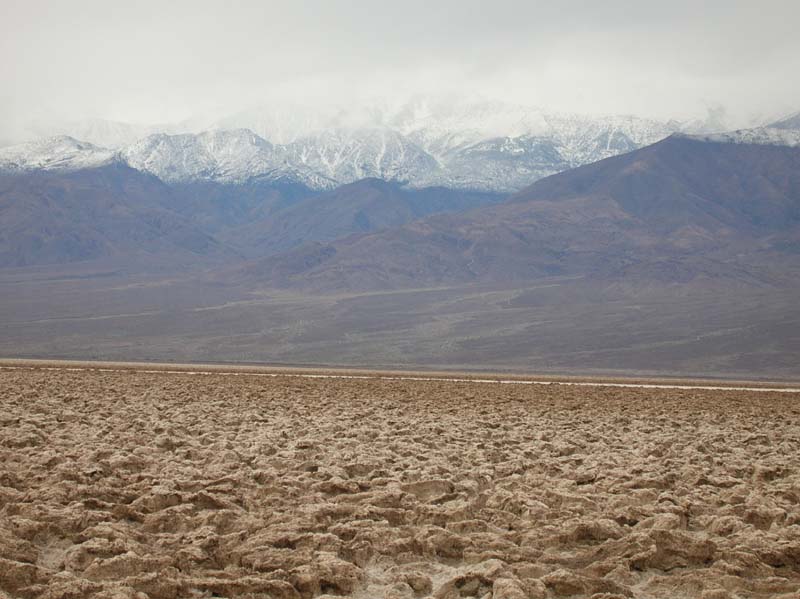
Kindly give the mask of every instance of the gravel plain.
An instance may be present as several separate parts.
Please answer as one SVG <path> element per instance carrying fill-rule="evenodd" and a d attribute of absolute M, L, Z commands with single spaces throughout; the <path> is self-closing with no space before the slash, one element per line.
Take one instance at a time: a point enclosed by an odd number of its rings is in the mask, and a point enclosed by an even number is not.
<path fill-rule="evenodd" d="M 333 597 L 413 599 L 470 597 L 504 599 L 565 597 L 588 598 L 800 598 L 800 394 L 760 391 L 535 385 L 489 385 L 471 381 L 319 378 L 125 371 L 31 369 L 0 369 L 0 598 Z"/>

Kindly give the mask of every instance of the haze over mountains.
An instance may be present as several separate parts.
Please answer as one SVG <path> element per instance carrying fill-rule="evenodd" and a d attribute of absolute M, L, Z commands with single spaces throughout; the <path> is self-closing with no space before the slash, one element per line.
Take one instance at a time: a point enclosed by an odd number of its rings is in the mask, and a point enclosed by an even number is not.
<path fill-rule="evenodd" d="M 542 177 L 647 145 L 676 132 L 701 133 L 715 132 L 723 126 L 715 117 L 705 122 L 665 122 L 631 116 L 590 116 L 556 113 L 534 108 L 496 102 L 474 101 L 447 102 L 433 99 L 418 99 L 393 107 L 376 105 L 326 113 L 271 109 L 250 110 L 204 125 L 175 124 L 149 128 L 94 120 L 49 130 L 57 134 L 17 147 L 0 149 L 0 168 L 81 168 L 116 160 L 170 182 L 206 180 L 238 184 L 255 178 L 272 180 L 287 179 L 318 190 L 370 177 L 399 182 L 412 187 L 444 186 L 452 188 L 511 193 Z"/>

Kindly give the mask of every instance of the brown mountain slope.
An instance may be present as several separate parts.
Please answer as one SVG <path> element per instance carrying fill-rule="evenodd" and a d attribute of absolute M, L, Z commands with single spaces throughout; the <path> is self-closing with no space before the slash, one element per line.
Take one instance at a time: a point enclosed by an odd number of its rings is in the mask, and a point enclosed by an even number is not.
<path fill-rule="evenodd" d="M 800 267 L 797 239 L 800 222 L 800 148 L 711 143 L 674 136 L 649 147 L 544 179 L 516 195 L 508 202 L 456 215 L 436 216 L 378 233 L 353 237 L 328 244 L 313 244 L 251 264 L 234 277 L 261 285 L 307 288 L 325 291 L 391 289 L 470 283 L 509 283 L 534 280 L 542 276 L 563 275 L 603 278 L 632 277 L 670 282 L 719 277 L 778 284 Z"/>
<path fill-rule="evenodd" d="M 151 260 L 154 264 L 177 263 L 200 260 L 212 265 L 232 253 L 179 215 L 165 208 L 171 199 L 169 189 L 156 178 L 118 163 L 98 168 L 67 173 L 38 171 L 27 174 L 0 174 L 0 267 L 14 267 L 49 264 L 61 264 L 101 259 L 118 259 L 121 265 L 136 258 Z"/>
<path fill-rule="evenodd" d="M 239 184 L 205 181 L 169 184 L 170 192 L 169 209 L 183 216 L 208 234 L 239 241 L 241 236 L 239 232 L 267 219 L 294 204 L 317 194 L 303 185 L 288 181 L 265 181 L 254 179 Z"/>
<path fill-rule="evenodd" d="M 403 225 L 413 220 L 432 214 L 461 211 L 502 200 L 502 195 L 440 188 L 406 189 L 395 183 L 369 178 L 345 185 L 324 193 L 310 196 L 265 215 L 244 226 L 230 229 L 221 235 L 222 239 L 252 256 L 264 256 L 288 250 L 308 242 L 327 242 L 356 233 L 371 232 Z"/>
<path fill-rule="evenodd" d="M 252 181 L 243 184 L 199 183 L 166 185 L 153 176 L 119 164 L 71 172 L 38 171 L 0 175 L 0 268 L 78 262 L 114 257 L 122 260 L 134 254 L 168 260 L 188 256 L 199 267 L 215 266 L 217 254 L 234 258 L 236 253 L 253 257 L 267 256 L 309 242 L 334 240 L 348 235 L 400 226 L 421 217 L 436 213 L 461 211 L 501 200 L 503 195 L 433 188 L 413 190 L 376 179 L 365 179 L 319 195 L 298 184 Z"/>

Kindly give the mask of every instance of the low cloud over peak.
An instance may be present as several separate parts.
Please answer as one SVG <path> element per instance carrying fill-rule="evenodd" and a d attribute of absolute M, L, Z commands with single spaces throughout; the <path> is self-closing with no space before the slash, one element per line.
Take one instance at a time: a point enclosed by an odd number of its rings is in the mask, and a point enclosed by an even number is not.
<path fill-rule="evenodd" d="M 764 3 L 717 1 L 699 3 L 577 2 L 553 3 L 507 0 L 493 3 L 445 0 L 432 3 L 413 0 L 400 4 L 361 2 L 238 2 L 225 10 L 209 1 L 119 4 L 96 1 L 18 3 L 2 0 L 4 18 L 0 28 L 0 76 L 5 83 L 0 99 L 0 140 L 19 138 L 30 121 L 76 120 L 91 117 L 152 124 L 195 118 L 215 118 L 276 100 L 322 107 L 334 102 L 426 94 L 486 97 L 551 109 L 590 113 L 630 113 L 661 118 L 704 118 L 707 110 L 723 104 L 737 126 L 795 111 L 800 97 L 800 42 L 795 30 L 800 8 L 795 2 L 774 0 Z"/>

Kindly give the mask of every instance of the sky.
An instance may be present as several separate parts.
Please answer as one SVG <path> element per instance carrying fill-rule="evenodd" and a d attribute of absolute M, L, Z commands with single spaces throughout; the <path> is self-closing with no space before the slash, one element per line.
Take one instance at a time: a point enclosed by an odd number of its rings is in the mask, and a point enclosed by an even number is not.
<path fill-rule="evenodd" d="M 16 137 L 31 123 L 99 118 L 149 124 L 220 116 L 277 101 L 321 106 L 374 99 L 400 100 L 411 95 L 453 95 L 501 100 L 562 111 L 595 114 L 631 114 L 666 119 L 702 118 L 710 111 L 723 112 L 733 125 L 741 125 L 800 110 L 800 4 L 797 0 L 605 1 L 465 0 L 371 0 L 218 1 L 0 0 L 0 140 Z"/>

